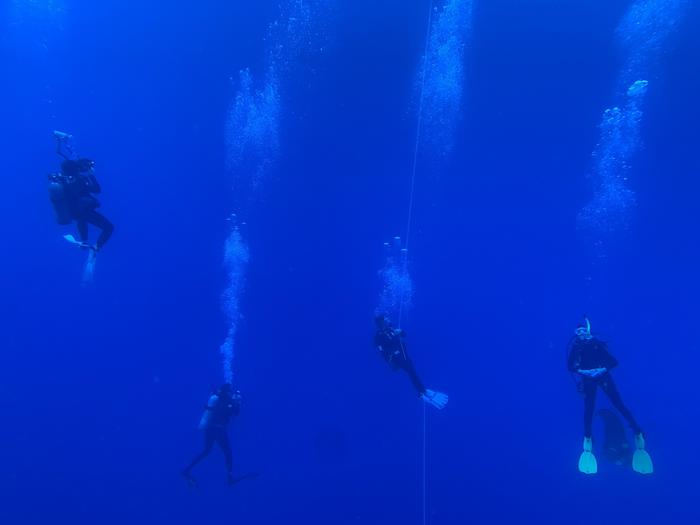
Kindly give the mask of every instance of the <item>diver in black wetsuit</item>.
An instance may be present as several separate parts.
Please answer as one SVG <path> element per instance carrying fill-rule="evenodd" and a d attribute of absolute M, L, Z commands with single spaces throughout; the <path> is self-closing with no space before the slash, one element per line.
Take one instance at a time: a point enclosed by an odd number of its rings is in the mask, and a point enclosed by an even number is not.
<path fill-rule="evenodd" d="M 228 382 L 216 390 L 210 397 L 200 421 L 199 428 L 204 432 L 204 448 L 181 473 L 190 485 L 197 485 L 190 471 L 201 461 L 209 455 L 214 445 L 217 444 L 224 454 L 229 484 L 233 484 L 242 479 L 233 478 L 233 461 L 232 452 L 227 430 L 228 425 L 232 417 L 238 415 L 240 411 L 241 396 L 239 391 L 234 391 Z"/>
<path fill-rule="evenodd" d="M 570 344 L 568 356 L 568 368 L 570 372 L 580 376 L 579 388 L 584 397 L 584 451 L 580 460 L 579 467 L 582 472 L 594 473 L 598 470 L 592 451 L 592 426 L 598 386 L 603 390 L 613 405 L 626 420 L 634 432 L 637 451 L 645 454 L 636 454 L 636 460 L 645 462 L 649 455 L 644 451 L 645 443 L 641 428 L 630 411 L 623 402 L 610 371 L 618 365 L 618 361 L 609 353 L 607 344 L 591 334 L 590 322 L 586 319 L 584 325 L 580 325 L 575 331 L 575 335 Z M 648 458 L 649 468 L 653 468 Z M 638 467 L 644 470 L 645 466 Z"/>
<path fill-rule="evenodd" d="M 101 188 L 94 174 L 94 161 L 82 158 L 76 161 L 66 160 L 61 165 L 62 174 L 70 181 L 64 186 L 72 218 L 76 223 L 80 239 L 84 247 L 88 247 L 88 223 L 102 230 L 92 250 L 100 251 L 112 235 L 114 228 L 111 222 L 103 215 L 96 210 L 100 205 L 99 201 L 92 195 L 101 193 Z"/>
<path fill-rule="evenodd" d="M 376 331 L 374 343 L 381 355 L 394 371 L 401 369 L 407 372 L 412 383 L 419 395 L 423 400 L 439 409 L 444 408 L 448 401 L 448 395 L 425 388 L 415 369 L 415 367 L 406 350 L 405 333 L 402 329 L 394 329 L 387 315 L 381 314 L 375 317 Z"/>
<path fill-rule="evenodd" d="M 94 161 L 86 158 L 76 158 L 74 153 L 69 143 L 70 136 L 60 132 L 53 132 L 57 140 L 57 153 L 64 159 L 61 165 L 61 173 L 49 175 L 49 192 L 57 217 L 59 224 L 68 224 L 75 220 L 81 243 L 81 247 L 88 248 L 88 224 L 95 226 L 101 230 L 95 245 L 91 247 L 94 251 L 99 251 L 112 235 L 114 228 L 111 222 L 103 215 L 95 210 L 100 206 L 100 202 L 93 194 L 101 194 L 101 188 L 94 174 Z"/>

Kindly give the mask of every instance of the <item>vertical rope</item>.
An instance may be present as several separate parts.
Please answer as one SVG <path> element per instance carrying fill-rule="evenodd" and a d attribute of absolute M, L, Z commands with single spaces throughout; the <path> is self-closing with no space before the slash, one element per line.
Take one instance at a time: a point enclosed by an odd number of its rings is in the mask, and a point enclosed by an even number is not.
<path fill-rule="evenodd" d="M 404 249 L 406 252 L 404 255 L 404 270 L 406 270 L 408 262 L 408 257 L 407 253 L 409 248 L 414 202 L 415 185 L 420 142 L 422 125 L 425 84 L 427 74 L 428 56 L 430 45 L 430 40 L 432 25 L 433 0 L 428 0 L 428 13 L 425 42 L 420 93 L 419 98 L 419 105 L 416 125 L 416 129 L 411 177 L 405 239 Z M 398 327 L 401 328 L 404 304 L 402 299 L 399 308 L 399 312 Z"/>
<path fill-rule="evenodd" d="M 410 238 L 414 198 L 415 183 L 422 125 L 424 98 L 425 84 L 427 73 L 428 57 L 430 45 L 430 41 L 432 20 L 432 0 L 429 0 L 428 5 L 429 9 L 424 50 L 423 71 L 422 70 L 421 88 L 419 100 L 419 107 L 417 119 L 416 132 L 414 148 L 412 171 L 408 212 L 407 222 L 406 226 L 405 249 L 408 250 Z"/>
<path fill-rule="evenodd" d="M 427 447 L 427 410 L 426 403 L 423 403 L 423 422 L 422 445 L 422 524 L 426 525 L 427 521 Z"/>
<path fill-rule="evenodd" d="M 430 41 L 432 25 L 433 0 L 428 0 L 428 12 L 421 82 L 414 148 L 406 228 L 404 261 L 404 270 L 407 270 L 408 260 L 408 251 L 410 240 L 414 202 L 415 187 L 423 117 L 424 96 L 428 65 L 428 57 L 430 49 Z M 423 402 L 422 429 L 422 525 L 427 525 L 427 415 L 426 404 Z M 403 300 L 400 305 L 398 326 L 401 327 L 403 312 Z"/>
<path fill-rule="evenodd" d="M 408 251 L 410 240 L 414 202 L 415 188 L 423 116 L 424 96 L 428 65 L 428 56 L 430 49 L 430 41 L 432 25 L 433 0 L 428 0 L 428 12 L 421 81 L 421 85 L 414 146 L 409 198 L 403 259 L 404 270 L 407 270 L 408 260 Z M 422 524 L 427 525 L 427 421 L 426 405 L 424 402 L 422 421 Z M 404 301 L 400 300 L 399 310 L 398 328 L 401 328 L 403 313 Z"/>

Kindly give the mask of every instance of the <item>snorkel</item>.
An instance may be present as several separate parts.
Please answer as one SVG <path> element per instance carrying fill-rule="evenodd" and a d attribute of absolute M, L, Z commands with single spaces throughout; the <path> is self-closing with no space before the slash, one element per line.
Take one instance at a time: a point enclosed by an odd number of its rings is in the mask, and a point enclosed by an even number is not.
<path fill-rule="evenodd" d="M 584 324 L 576 328 L 575 335 L 581 339 L 585 340 L 589 340 L 593 337 L 591 333 L 591 324 L 588 318 L 584 317 L 585 326 Z"/>

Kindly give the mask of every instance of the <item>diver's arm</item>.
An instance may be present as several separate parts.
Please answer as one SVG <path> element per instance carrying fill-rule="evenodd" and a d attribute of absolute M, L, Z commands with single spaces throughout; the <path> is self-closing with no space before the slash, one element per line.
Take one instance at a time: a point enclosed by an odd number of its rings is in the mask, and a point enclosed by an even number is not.
<path fill-rule="evenodd" d="M 72 150 L 68 147 L 66 147 L 69 153 L 65 153 L 64 150 L 65 141 L 61 139 L 57 139 L 57 154 L 65 160 L 72 160 Z"/>
<path fill-rule="evenodd" d="M 57 142 L 57 149 L 56 151 L 59 156 L 66 160 L 70 160 L 68 156 L 66 156 L 62 150 L 61 143 L 61 142 L 59 139 Z"/>
<path fill-rule="evenodd" d="M 85 177 L 85 183 L 86 187 L 90 193 L 99 194 L 101 193 L 101 187 L 95 176 L 92 174 L 83 176 Z"/>
<path fill-rule="evenodd" d="M 66 160 L 74 160 L 75 156 L 75 153 L 70 143 L 72 136 L 66 133 L 55 130 L 53 133 L 56 139 L 57 149 L 57 154 L 61 157 Z"/>
<path fill-rule="evenodd" d="M 574 373 L 578 372 L 579 367 L 581 359 L 581 352 L 577 348 L 576 341 L 576 337 L 573 337 L 568 344 L 567 368 L 569 372 Z"/>
<path fill-rule="evenodd" d="M 391 357 L 390 357 L 382 346 L 378 344 L 376 347 L 379 354 L 385 361 L 389 362 L 391 361 Z"/>
<path fill-rule="evenodd" d="M 381 331 L 378 331 L 375 335 L 374 340 L 374 344 L 380 354 L 384 355 L 385 351 L 384 346 L 387 342 L 387 339 Z"/>
<path fill-rule="evenodd" d="M 615 357 L 613 357 L 608 350 L 607 344 L 602 343 L 600 348 L 601 352 L 601 360 L 604 367 L 609 370 L 618 366 L 618 362 Z"/>

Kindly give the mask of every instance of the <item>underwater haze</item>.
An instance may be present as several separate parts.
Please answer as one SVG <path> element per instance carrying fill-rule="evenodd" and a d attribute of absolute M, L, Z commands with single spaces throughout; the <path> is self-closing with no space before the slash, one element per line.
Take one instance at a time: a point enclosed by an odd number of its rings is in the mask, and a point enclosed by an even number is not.
<path fill-rule="evenodd" d="M 699 524 L 699 408 L 700 186 L 700 4 L 692 0 L 282 0 L 173 2 L 100 0 L 4 0 L 0 5 L 1 141 L 6 164 L 0 210 L 4 246 L 1 266 L 0 460 L 0 524 L 203 524 L 463 525 L 468 524 Z M 567 346 L 584 316 L 620 363 L 613 373 L 621 395 L 642 427 L 655 472 L 645 476 L 603 454 L 604 418 L 596 416 L 592 435 L 599 473 L 587 476 L 577 469 L 583 434 L 583 402 L 567 370 Z M 95 161 L 102 212 L 116 229 L 85 275 L 86 252 L 63 240 L 76 226 L 58 225 L 47 191 L 47 175 L 60 170 L 53 130 L 69 133 L 76 152 Z M 189 486 L 181 471 L 201 448 L 200 417 L 211 392 L 226 380 L 242 391 L 241 411 L 229 427 L 235 475 L 258 474 L 228 487 L 222 453 L 217 449 L 193 471 L 199 487 Z M 375 315 L 386 314 L 405 331 L 408 350 L 423 382 L 450 397 L 443 411 L 420 399 L 403 370 L 393 372 L 373 345 Z M 605 394 L 598 393 L 598 409 L 611 408 Z"/>

